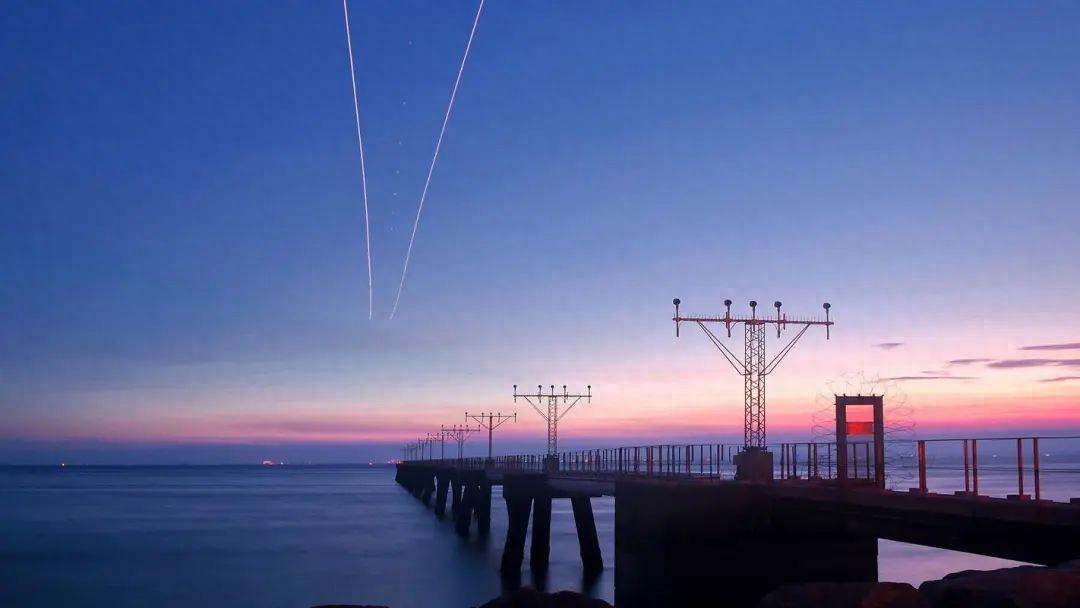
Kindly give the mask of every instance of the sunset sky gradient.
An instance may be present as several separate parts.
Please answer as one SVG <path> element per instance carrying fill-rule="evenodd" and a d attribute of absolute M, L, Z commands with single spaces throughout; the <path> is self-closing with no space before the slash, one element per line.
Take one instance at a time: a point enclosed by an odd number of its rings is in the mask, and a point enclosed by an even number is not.
<path fill-rule="evenodd" d="M 340 2 L 127 3 L 8 2 L 0 15 L 4 94 L 0 103 L 0 462 L 82 462 L 352 461 L 393 458 L 399 445 L 478 410 L 518 411 L 518 423 L 500 429 L 501 450 L 536 450 L 543 444 L 544 422 L 511 396 L 512 385 L 593 385 L 595 398 L 565 419 L 563 446 L 740 438 L 743 384 L 699 331 L 690 325 L 675 339 L 670 299 L 681 297 L 684 313 L 721 314 L 723 299 L 781 301 L 790 314 L 817 314 L 824 300 L 833 304 L 832 340 L 812 329 L 767 383 L 768 421 L 772 437 L 807 438 L 813 414 L 838 390 L 860 390 L 860 379 L 884 379 L 888 397 L 911 407 L 919 433 L 989 435 L 1080 430 L 1080 19 L 1076 2 L 947 4 L 817 3 L 487 2 L 426 203 L 398 315 L 388 320 L 419 193 L 476 4 L 410 1 L 353 3 L 352 24 L 371 209 L 376 319 L 368 322 L 363 220 L 350 83 Z"/>

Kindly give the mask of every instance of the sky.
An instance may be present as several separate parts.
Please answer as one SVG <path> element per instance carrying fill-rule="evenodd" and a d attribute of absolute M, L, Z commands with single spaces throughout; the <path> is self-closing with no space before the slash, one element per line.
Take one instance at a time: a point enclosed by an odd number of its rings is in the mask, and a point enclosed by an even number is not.
<path fill-rule="evenodd" d="M 545 422 L 512 395 L 513 385 L 592 385 L 594 398 L 565 417 L 559 436 L 565 448 L 665 441 L 720 441 L 741 438 L 742 382 L 695 326 L 674 335 L 671 298 L 681 297 L 685 313 L 717 314 L 728 297 L 742 313 L 748 300 L 781 300 L 788 315 L 815 315 L 832 303 L 833 332 L 810 331 L 767 381 L 769 438 L 804 438 L 833 393 L 879 389 L 921 433 L 990 436 L 1080 429 L 1080 105 L 1080 7 L 1074 2 L 895 3 L 519 2 L 486 1 L 425 205 L 398 314 L 388 320 L 425 175 L 477 4 L 464 1 L 359 1 L 349 4 L 371 215 L 375 319 L 369 321 L 361 184 L 342 8 L 340 2 L 90 3 L 15 0 L 0 7 L 0 438 L 0 462 L 213 462 L 385 460 L 399 455 L 400 444 L 464 420 L 464 411 L 518 412 L 517 422 L 499 429 L 497 451 L 539 450 Z"/>

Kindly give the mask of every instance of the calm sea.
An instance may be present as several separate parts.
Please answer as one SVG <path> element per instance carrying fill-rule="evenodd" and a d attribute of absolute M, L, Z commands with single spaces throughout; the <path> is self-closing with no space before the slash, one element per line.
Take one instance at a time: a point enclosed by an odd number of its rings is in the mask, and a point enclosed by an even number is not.
<path fill-rule="evenodd" d="M 359 466 L 212 467 L 0 467 L 0 606 L 180 607 L 220 605 L 234 607 L 303 607 L 323 603 L 370 603 L 402 608 L 418 606 L 474 606 L 500 594 L 504 584 L 497 573 L 507 520 L 501 497 L 495 496 L 491 537 L 464 540 L 393 482 L 393 468 Z M 607 571 L 594 581 L 582 580 L 572 515 L 567 501 L 556 501 L 553 508 L 551 562 L 546 580 L 533 579 L 525 566 L 521 582 L 550 590 L 573 589 L 613 601 L 614 500 L 598 499 L 593 500 Z M 880 541 L 881 579 L 916 583 L 962 569 L 1000 567 L 1014 562 Z"/>

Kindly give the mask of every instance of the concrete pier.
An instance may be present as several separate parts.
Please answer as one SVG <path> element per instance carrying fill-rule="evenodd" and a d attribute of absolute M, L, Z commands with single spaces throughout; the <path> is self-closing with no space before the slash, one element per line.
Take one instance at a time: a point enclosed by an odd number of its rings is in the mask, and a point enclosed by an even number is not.
<path fill-rule="evenodd" d="M 570 498 L 575 521 L 584 573 L 588 576 L 602 571 L 604 567 L 590 497 L 586 496 L 578 496 Z"/>
<path fill-rule="evenodd" d="M 825 515 L 819 521 L 802 526 L 779 525 L 781 520 L 798 516 L 756 484 L 683 484 L 654 481 L 628 481 L 616 483 L 616 604 L 621 608 L 629 608 L 664 605 L 699 605 L 702 598 L 721 597 L 726 606 L 755 606 L 763 595 L 783 584 L 810 581 L 877 581 L 877 539 L 873 536 L 862 536 L 845 532 Z"/>
<path fill-rule="evenodd" d="M 427 506 L 430 506 L 432 496 L 435 490 L 435 476 L 434 472 L 429 470 L 424 473 L 422 477 L 422 483 L 420 500 Z"/>
<path fill-rule="evenodd" d="M 455 516 L 455 529 L 458 534 L 464 536 L 468 537 L 473 515 L 474 506 L 477 500 L 478 488 L 475 481 L 462 475 L 462 481 L 463 491 L 458 510 Z"/>
<path fill-rule="evenodd" d="M 477 525 L 477 531 L 479 535 L 484 536 L 490 534 L 491 514 L 491 503 L 492 487 L 490 483 L 485 480 L 479 481 L 477 500 L 474 506 L 474 511 L 476 515 Z"/>
<path fill-rule="evenodd" d="M 439 471 L 437 479 L 437 488 L 434 509 L 435 514 L 440 518 L 445 517 L 446 501 L 450 483 L 449 477 L 449 473 L 445 471 Z"/>
<path fill-rule="evenodd" d="M 461 479 L 456 473 L 452 473 L 450 477 L 451 503 L 451 514 L 456 522 L 462 498 L 462 494 Z"/>
<path fill-rule="evenodd" d="M 877 580 L 877 540 L 886 539 L 1041 564 L 1056 564 L 1080 557 L 1080 518 L 1077 504 L 883 490 L 875 484 L 848 483 L 817 478 L 739 481 L 701 477 L 585 471 L 527 472 L 512 468 L 466 468 L 455 462 L 402 464 L 395 477 L 406 490 L 425 502 L 434 494 L 436 515 L 446 509 L 446 492 L 450 493 L 456 531 L 468 536 L 474 516 L 479 535 L 490 531 L 492 485 L 501 485 L 509 521 L 500 568 L 506 576 L 520 576 L 531 516 L 533 520 L 530 565 L 534 572 L 545 573 L 549 563 L 552 500 L 571 500 L 584 572 L 587 577 L 604 568 L 591 497 L 615 496 L 615 599 L 620 608 L 665 605 L 701 605 L 704 597 L 727 606 L 755 606 L 763 595 L 784 584 L 815 581 L 868 582 Z"/>
<path fill-rule="evenodd" d="M 530 567 L 534 572 L 542 573 L 547 571 L 549 563 L 552 496 L 544 491 L 533 496 L 533 504 L 532 539 L 530 553 Z"/>
<path fill-rule="evenodd" d="M 524 551 L 532 502 L 532 495 L 526 488 L 516 488 L 510 485 L 504 485 L 503 497 L 507 508 L 508 518 L 508 526 L 500 570 L 505 575 L 515 575 L 520 573 L 524 558 Z"/>

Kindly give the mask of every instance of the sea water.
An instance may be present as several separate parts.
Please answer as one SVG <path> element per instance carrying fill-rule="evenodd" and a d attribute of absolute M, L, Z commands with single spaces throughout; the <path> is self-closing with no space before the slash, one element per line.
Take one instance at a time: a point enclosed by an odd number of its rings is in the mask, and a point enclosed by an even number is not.
<path fill-rule="evenodd" d="M 491 533 L 486 539 L 457 537 L 449 520 L 441 521 L 395 482 L 392 467 L 346 466 L 232 466 L 70 467 L 0 467 L 0 607 L 173 607 L 208 606 L 251 607 L 304 607 L 327 603 L 367 603 L 402 608 L 418 606 L 476 606 L 518 582 L 504 580 L 498 573 L 507 517 L 498 487 L 494 488 Z M 568 500 L 553 502 L 550 571 L 542 579 L 530 575 L 527 558 L 520 582 L 549 590 L 570 589 L 614 601 L 614 499 L 602 498 L 592 500 L 606 569 L 599 577 L 583 580 L 573 518 Z M 881 580 L 917 583 L 957 570 L 1002 568 L 1015 562 L 880 540 L 879 565 Z M 1077 476 L 1069 474 L 1062 483 L 1075 483 Z"/>

